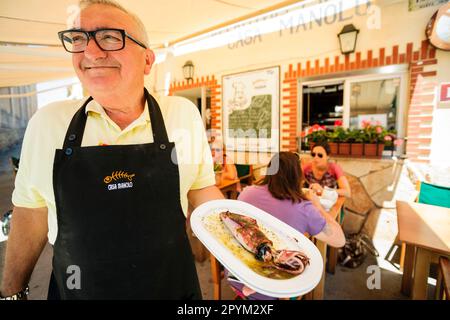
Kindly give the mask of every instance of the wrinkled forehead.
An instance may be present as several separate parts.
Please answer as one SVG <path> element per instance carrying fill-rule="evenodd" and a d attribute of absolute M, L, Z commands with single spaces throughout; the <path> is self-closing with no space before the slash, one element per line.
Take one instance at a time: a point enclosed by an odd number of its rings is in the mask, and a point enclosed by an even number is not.
<path fill-rule="evenodd" d="M 128 14 L 117 8 L 106 5 L 96 4 L 82 9 L 78 6 L 72 14 L 73 18 L 68 21 L 68 28 L 73 28 L 86 30 L 90 31 L 102 28 L 115 28 L 124 29 L 130 32 L 134 31 L 136 27 L 134 21 Z"/>

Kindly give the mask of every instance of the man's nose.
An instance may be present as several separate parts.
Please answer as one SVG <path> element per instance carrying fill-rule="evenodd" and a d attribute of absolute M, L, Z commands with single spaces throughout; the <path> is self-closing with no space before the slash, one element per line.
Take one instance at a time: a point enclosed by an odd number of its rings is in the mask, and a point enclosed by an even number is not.
<path fill-rule="evenodd" d="M 102 58 L 106 57 L 107 53 L 100 48 L 93 37 L 90 37 L 86 46 L 84 53 L 86 57 L 92 60 L 94 60 L 98 58 Z"/>

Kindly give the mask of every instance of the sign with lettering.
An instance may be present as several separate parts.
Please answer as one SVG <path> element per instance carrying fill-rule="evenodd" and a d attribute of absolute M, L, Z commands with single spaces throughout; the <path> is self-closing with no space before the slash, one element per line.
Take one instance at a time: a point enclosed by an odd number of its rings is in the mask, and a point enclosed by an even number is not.
<path fill-rule="evenodd" d="M 225 143 L 227 150 L 259 152 L 279 152 L 279 92 L 280 88 L 279 79 L 279 67 L 272 67 L 270 68 L 250 71 L 242 73 L 229 75 L 224 76 L 222 82 L 223 88 L 222 97 L 224 133 Z"/>
<path fill-rule="evenodd" d="M 449 1 L 447 0 L 409 0 L 409 11 L 413 11 L 426 8 L 428 7 L 435 6 L 441 4 L 447 3 Z"/>
<path fill-rule="evenodd" d="M 440 102 L 444 102 L 449 103 L 450 101 L 450 83 L 442 83 L 440 87 Z"/>

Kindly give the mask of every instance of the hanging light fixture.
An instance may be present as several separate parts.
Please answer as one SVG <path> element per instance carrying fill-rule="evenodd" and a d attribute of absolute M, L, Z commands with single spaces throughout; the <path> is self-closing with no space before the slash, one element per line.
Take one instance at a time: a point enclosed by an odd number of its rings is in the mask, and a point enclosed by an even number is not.
<path fill-rule="evenodd" d="M 194 66 L 192 62 L 192 61 L 188 60 L 190 61 L 186 61 L 186 62 L 183 66 L 183 75 L 185 79 L 189 82 L 191 80 L 193 80 L 194 72 Z"/>
<path fill-rule="evenodd" d="M 342 54 L 349 54 L 354 52 L 355 51 L 357 36 L 359 32 L 359 30 L 355 28 L 354 24 L 349 24 L 344 26 L 342 30 L 338 35 L 339 40 L 340 44 L 340 49 Z"/>

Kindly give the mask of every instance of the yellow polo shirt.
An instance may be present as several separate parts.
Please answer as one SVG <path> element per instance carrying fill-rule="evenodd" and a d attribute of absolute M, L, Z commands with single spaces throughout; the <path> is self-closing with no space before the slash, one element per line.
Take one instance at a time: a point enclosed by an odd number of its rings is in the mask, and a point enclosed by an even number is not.
<path fill-rule="evenodd" d="M 15 187 L 12 197 L 13 204 L 18 207 L 35 208 L 48 207 L 49 242 L 53 244 L 57 234 L 57 220 L 53 184 L 53 162 L 56 149 L 61 149 L 71 119 L 86 99 L 57 102 L 39 109 L 30 120 L 24 137 L 20 159 L 20 163 L 15 182 Z M 216 184 L 212 159 L 201 117 L 195 105 L 188 100 L 180 97 L 164 97 L 158 100 L 164 120 L 169 140 L 175 142 L 180 178 L 180 200 L 183 211 L 186 216 L 188 207 L 187 192 L 192 189 L 199 189 Z M 140 117 L 123 130 L 112 121 L 101 106 L 93 100 L 86 107 L 88 117 L 81 146 L 118 145 L 152 143 L 153 139 L 150 119 L 147 106 Z"/>

